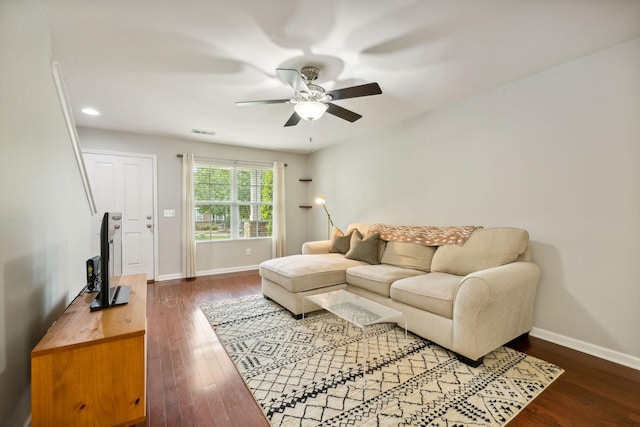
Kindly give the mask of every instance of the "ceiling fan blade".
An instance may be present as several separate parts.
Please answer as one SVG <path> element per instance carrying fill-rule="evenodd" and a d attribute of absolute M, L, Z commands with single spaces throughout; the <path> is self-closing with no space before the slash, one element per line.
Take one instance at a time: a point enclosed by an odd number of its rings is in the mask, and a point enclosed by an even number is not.
<path fill-rule="evenodd" d="M 327 113 L 334 115 L 350 122 L 354 122 L 362 117 L 362 116 L 350 110 L 344 108 L 332 103 L 328 103 Z"/>
<path fill-rule="evenodd" d="M 276 100 L 268 100 L 248 101 L 244 101 L 236 102 L 235 104 L 239 106 L 261 105 L 268 104 L 272 104 L 289 103 L 291 99 L 280 99 Z"/>
<path fill-rule="evenodd" d="M 276 71 L 279 78 L 285 83 L 292 87 L 296 93 L 301 92 L 305 92 L 309 93 L 310 91 L 307 85 L 303 79 L 298 71 L 294 69 L 287 69 L 278 68 Z"/>
<path fill-rule="evenodd" d="M 285 127 L 293 126 L 297 125 L 301 118 L 295 111 L 286 123 L 285 122 Z"/>
<path fill-rule="evenodd" d="M 382 91 L 377 83 L 369 83 L 367 84 L 329 91 L 325 92 L 331 96 L 333 100 L 345 99 L 373 95 L 382 94 Z"/>

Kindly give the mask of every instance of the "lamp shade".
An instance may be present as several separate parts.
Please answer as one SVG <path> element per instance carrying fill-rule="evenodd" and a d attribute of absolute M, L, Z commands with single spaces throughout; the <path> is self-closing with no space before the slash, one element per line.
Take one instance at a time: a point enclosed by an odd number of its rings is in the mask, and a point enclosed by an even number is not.
<path fill-rule="evenodd" d="M 295 104 L 294 109 L 297 114 L 302 118 L 306 120 L 311 121 L 315 120 L 321 117 L 327 109 L 328 105 L 324 103 L 316 101 L 304 101 Z"/>

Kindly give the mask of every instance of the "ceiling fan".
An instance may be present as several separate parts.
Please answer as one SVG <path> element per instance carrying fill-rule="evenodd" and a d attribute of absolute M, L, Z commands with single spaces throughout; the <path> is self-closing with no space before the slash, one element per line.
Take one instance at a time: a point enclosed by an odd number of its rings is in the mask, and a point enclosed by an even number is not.
<path fill-rule="evenodd" d="M 311 83 L 319 77 L 319 68 L 307 65 L 300 70 L 279 68 L 275 69 L 279 78 L 294 89 L 295 94 L 292 98 L 269 100 L 235 102 L 240 106 L 267 104 L 289 103 L 294 105 L 294 112 L 286 123 L 285 127 L 297 125 L 301 119 L 312 121 L 318 119 L 326 112 L 350 122 L 354 122 L 363 116 L 330 102 L 337 100 L 381 94 L 381 89 L 377 83 L 370 83 L 336 90 L 326 91 L 321 86 Z"/>

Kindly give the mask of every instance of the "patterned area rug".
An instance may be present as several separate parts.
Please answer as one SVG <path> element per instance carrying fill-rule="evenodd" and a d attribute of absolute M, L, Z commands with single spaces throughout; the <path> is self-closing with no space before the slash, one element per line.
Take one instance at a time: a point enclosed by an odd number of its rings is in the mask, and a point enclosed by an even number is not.
<path fill-rule="evenodd" d="M 239 299 L 216 302 L 200 306 L 268 420 L 274 426 L 503 426 L 563 372 L 561 368 L 505 347 L 499 349 L 486 356 L 482 365 L 472 368 L 458 361 L 454 354 L 426 340 L 405 332 L 394 324 L 380 324 L 366 329 L 367 357 L 366 387 L 363 392 L 363 342 L 362 330 L 324 311 L 314 313 L 302 320 L 296 320 L 280 306 L 260 296 L 252 296 Z"/>

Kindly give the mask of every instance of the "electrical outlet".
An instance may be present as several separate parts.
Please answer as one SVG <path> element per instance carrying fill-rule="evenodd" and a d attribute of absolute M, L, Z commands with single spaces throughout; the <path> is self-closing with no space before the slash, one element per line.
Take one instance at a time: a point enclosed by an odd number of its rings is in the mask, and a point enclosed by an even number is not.
<path fill-rule="evenodd" d="M 245 255 L 249 256 L 250 254 L 251 256 L 251 250 L 250 248 L 246 248 L 245 251 Z"/>

